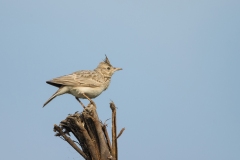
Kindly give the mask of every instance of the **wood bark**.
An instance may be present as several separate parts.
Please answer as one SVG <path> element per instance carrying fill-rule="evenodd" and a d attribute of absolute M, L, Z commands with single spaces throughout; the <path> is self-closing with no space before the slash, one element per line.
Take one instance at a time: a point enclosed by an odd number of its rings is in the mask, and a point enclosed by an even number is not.
<path fill-rule="evenodd" d="M 98 117 L 95 104 L 91 103 L 80 113 L 77 112 L 73 114 L 67 116 L 65 120 L 61 121 L 59 125 L 54 124 L 54 132 L 56 132 L 55 136 L 59 136 L 60 137 L 71 145 L 84 159 L 89 160 L 118 160 L 117 138 L 121 135 L 124 130 L 124 127 L 120 132 L 118 136 L 117 136 L 116 113 L 116 109 L 115 104 L 111 101 L 110 107 L 112 111 L 112 143 L 111 143 L 107 129 L 107 125 L 102 123 L 101 122 Z M 77 141 L 73 141 L 70 137 L 70 133 L 73 134 Z"/>

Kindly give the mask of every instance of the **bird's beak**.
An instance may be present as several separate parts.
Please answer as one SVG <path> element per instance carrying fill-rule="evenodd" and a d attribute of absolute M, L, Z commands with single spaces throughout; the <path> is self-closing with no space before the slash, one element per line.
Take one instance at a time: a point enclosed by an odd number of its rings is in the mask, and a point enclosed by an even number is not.
<path fill-rule="evenodd" d="M 122 68 L 114 68 L 114 72 L 117 71 L 122 70 Z"/>

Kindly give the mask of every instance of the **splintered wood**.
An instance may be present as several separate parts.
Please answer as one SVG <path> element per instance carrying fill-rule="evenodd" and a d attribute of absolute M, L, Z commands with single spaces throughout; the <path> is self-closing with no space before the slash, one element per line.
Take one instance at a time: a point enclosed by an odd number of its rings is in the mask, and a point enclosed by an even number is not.
<path fill-rule="evenodd" d="M 77 112 L 74 114 L 68 116 L 65 120 L 61 121 L 59 126 L 55 124 L 54 127 L 54 132 L 56 132 L 55 136 L 59 136 L 60 137 L 71 145 L 84 159 L 89 160 L 118 160 L 117 138 L 121 135 L 124 130 L 124 127 L 117 136 L 116 113 L 116 109 L 115 104 L 111 101 L 110 106 L 112 113 L 112 145 L 106 128 L 107 126 L 106 124 L 102 124 L 98 117 L 95 104 L 90 103 L 87 107 L 84 108 L 83 112 L 79 113 Z M 74 135 L 77 141 L 72 140 L 70 137 L 70 132 Z"/>

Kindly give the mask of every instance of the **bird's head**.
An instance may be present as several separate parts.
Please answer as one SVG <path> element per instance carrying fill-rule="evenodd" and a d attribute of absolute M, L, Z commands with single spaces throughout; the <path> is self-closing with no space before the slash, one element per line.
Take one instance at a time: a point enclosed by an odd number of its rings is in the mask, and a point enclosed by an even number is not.
<path fill-rule="evenodd" d="M 113 73 L 117 71 L 122 70 L 122 68 L 117 68 L 112 66 L 109 60 L 105 54 L 106 57 L 104 61 L 99 63 L 98 67 L 94 70 L 96 70 L 102 73 L 105 77 L 109 77 L 110 78 L 113 74 Z"/>

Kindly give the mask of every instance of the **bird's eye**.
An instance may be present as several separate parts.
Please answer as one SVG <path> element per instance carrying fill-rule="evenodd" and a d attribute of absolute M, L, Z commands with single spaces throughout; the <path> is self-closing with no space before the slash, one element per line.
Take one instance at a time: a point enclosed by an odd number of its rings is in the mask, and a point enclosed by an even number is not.
<path fill-rule="evenodd" d="M 110 67 L 107 67 L 108 70 L 110 70 Z"/>

